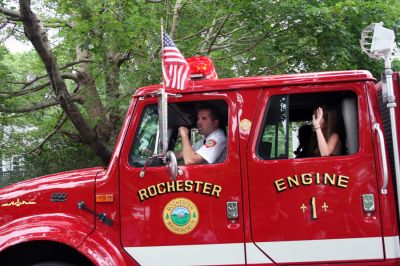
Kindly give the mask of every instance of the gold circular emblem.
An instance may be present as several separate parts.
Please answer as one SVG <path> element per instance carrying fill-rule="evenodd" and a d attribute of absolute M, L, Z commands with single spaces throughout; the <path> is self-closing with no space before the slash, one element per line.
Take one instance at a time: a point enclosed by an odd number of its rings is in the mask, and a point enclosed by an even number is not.
<path fill-rule="evenodd" d="M 188 199 L 184 198 L 177 198 L 170 201 L 165 207 L 163 211 L 163 220 L 166 227 L 173 233 L 182 235 L 190 232 L 197 226 L 199 218 L 199 213 L 197 207 L 193 202 Z"/>
<path fill-rule="evenodd" d="M 241 130 L 245 131 L 246 132 L 250 130 L 251 126 L 251 121 L 247 119 L 244 119 L 240 121 L 240 126 Z"/>

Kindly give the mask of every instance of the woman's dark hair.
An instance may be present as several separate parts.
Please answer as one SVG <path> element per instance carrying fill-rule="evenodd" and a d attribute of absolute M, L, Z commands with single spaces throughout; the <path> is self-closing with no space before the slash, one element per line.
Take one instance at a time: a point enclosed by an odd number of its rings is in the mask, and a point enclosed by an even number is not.
<path fill-rule="evenodd" d="M 334 133 L 338 133 L 338 127 L 339 121 L 338 114 L 337 110 L 333 109 L 327 109 L 326 107 L 322 107 L 323 109 L 324 114 L 323 114 L 325 125 L 322 131 L 325 138 L 326 139 L 327 139 Z"/>

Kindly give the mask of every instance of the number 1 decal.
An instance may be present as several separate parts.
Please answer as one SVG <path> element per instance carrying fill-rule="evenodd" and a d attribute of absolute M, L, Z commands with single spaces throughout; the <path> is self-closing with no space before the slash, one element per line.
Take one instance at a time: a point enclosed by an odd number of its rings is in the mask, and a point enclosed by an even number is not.
<path fill-rule="evenodd" d="M 310 204 L 311 206 L 312 216 L 311 216 L 313 220 L 316 220 L 317 218 L 316 203 L 316 199 L 317 198 L 313 197 L 312 196 Z"/>
<path fill-rule="evenodd" d="M 317 212 L 318 205 L 317 207 L 317 201 L 315 195 L 313 198 L 312 196 L 309 202 L 310 206 L 310 211 L 309 215 L 311 215 L 311 219 L 315 221 L 318 217 Z M 329 208 L 328 204 L 324 201 L 319 203 L 320 210 L 321 208 L 324 214 L 325 213 L 327 212 Z M 308 213 L 308 206 L 303 202 L 301 206 L 300 207 L 301 212 L 305 214 L 306 213 Z"/>

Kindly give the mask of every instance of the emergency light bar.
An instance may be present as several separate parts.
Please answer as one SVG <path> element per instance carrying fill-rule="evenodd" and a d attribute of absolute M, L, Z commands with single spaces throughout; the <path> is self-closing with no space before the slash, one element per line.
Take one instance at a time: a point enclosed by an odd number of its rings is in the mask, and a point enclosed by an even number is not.
<path fill-rule="evenodd" d="M 190 69 L 190 79 L 194 80 L 201 79 L 209 79 L 211 80 L 218 79 L 218 76 L 216 72 L 212 61 L 209 57 L 203 56 L 193 56 L 195 57 L 186 58 L 187 63 L 188 62 Z"/>

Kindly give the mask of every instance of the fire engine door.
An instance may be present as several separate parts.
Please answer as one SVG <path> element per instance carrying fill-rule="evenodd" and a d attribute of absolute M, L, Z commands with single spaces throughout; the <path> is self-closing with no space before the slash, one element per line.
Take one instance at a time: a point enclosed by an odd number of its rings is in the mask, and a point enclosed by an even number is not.
<path fill-rule="evenodd" d="M 384 259 L 381 222 L 378 197 L 378 191 L 370 126 L 365 98 L 361 97 L 363 90 L 362 82 L 358 84 L 313 86 L 290 88 L 291 94 L 282 94 L 283 88 L 265 90 L 257 114 L 256 124 L 250 136 L 247 154 L 252 238 L 255 245 L 271 260 L 279 264 L 290 263 L 376 261 Z M 340 153 L 335 156 L 322 157 L 316 154 L 296 158 L 294 152 L 299 145 L 299 128 L 303 125 L 310 127 L 314 108 L 325 105 L 329 112 L 336 112 L 339 126 L 337 130 L 340 141 Z M 345 124 L 340 115 L 353 113 L 354 117 L 350 122 L 354 125 Z M 350 126 L 354 129 L 347 132 L 339 129 Z M 348 142 L 351 134 L 356 134 L 352 144 Z M 316 133 L 311 130 L 308 135 L 313 139 Z M 350 111 L 342 108 L 348 108 L 346 102 L 350 102 Z"/>
<path fill-rule="evenodd" d="M 181 162 L 179 166 L 182 175 L 178 175 L 176 180 L 171 180 L 167 167 L 158 160 L 149 161 L 144 171 L 145 159 L 152 155 L 157 134 L 157 100 L 149 97 L 139 100 L 128 133 L 120 158 L 120 185 L 121 231 L 122 244 L 127 253 L 141 265 L 213 265 L 244 264 L 245 260 L 243 240 L 244 236 L 242 214 L 241 187 L 238 150 L 238 137 L 234 130 L 236 123 L 236 97 L 233 92 L 217 94 L 197 94 L 178 97 L 168 96 L 168 123 L 169 149 L 179 151 L 181 143 L 178 132 L 178 126 L 196 127 L 196 109 L 205 104 L 213 105 L 221 111 L 221 124 L 227 137 L 227 155 L 222 158 L 220 162 L 209 164 L 185 165 Z M 218 143 L 208 141 L 204 145 L 212 147 Z M 192 134 L 193 139 L 200 136 Z M 144 176 L 140 176 L 141 170 Z"/>

